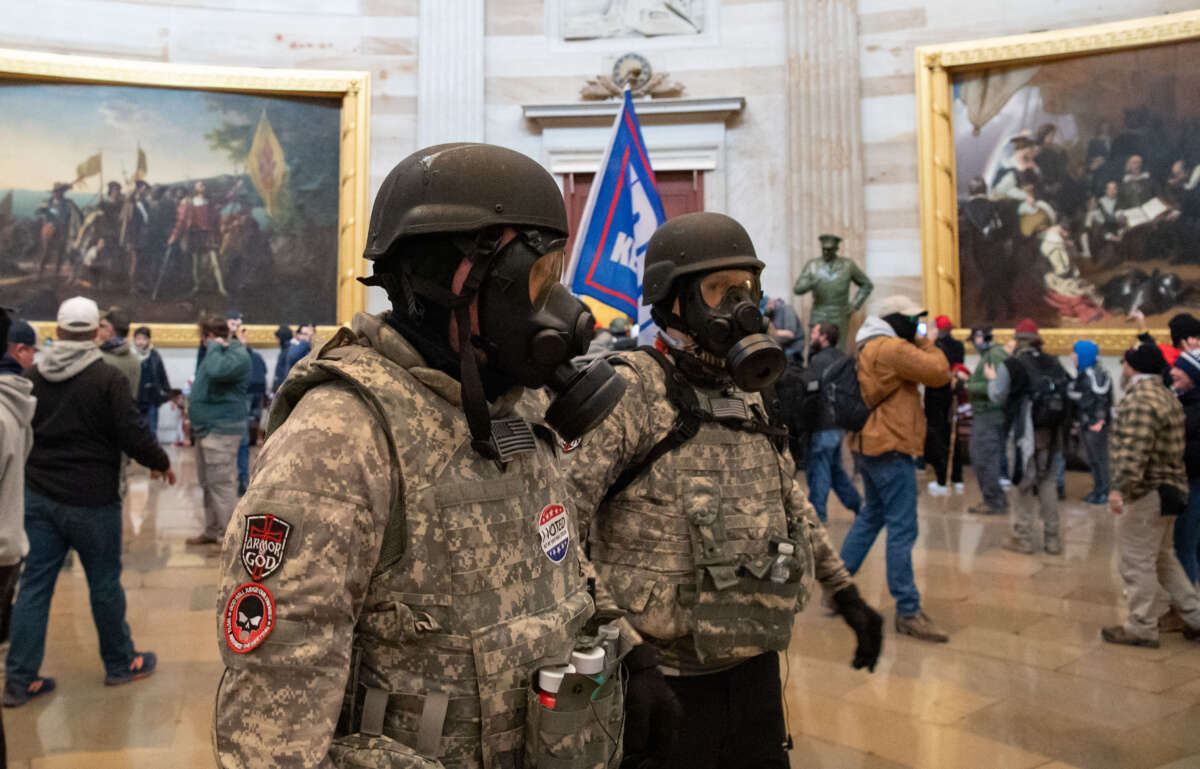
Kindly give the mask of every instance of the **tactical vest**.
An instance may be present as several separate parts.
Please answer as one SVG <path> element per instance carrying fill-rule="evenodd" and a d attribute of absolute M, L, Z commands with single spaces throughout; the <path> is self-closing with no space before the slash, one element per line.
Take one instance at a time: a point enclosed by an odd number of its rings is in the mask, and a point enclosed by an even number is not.
<path fill-rule="evenodd" d="M 431 391 L 400 366 L 374 350 L 356 343 L 334 348 L 335 339 L 311 365 L 313 371 L 300 377 L 307 382 L 337 379 L 350 383 L 378 415 L 402 477 L 378 566 L 368 588 L 355 631 L 355 659 L 339 732 L 392 737 L 451 769 L 522 767 L 529 703 L 537 701 L 529 685 L 538 667 L 567 663 L 577 635 L 594 610 L 579 563 L 575 511 L 565 490 L 553 445 L 540 438 L 503 468 L 474 452 L 463 412 Z M 620 702 L 609 702 L 603 714 L 620 725 Z M 519 404 L 516 411 L 533 424 L 538 420 Z M 605 765 L 563 762 L 557 766 Z M 604 753 L 615 754 L 611 741 Z"/>
<path fill-rule="evenodd" d="M 790 531 L 783 502 L 791 487 L 772 440 L 760 432 L 732 427 L 725 421 L 701 420 L 694 436 L 658 457 L 624 488 L 604 501 L 591 529 L 590 556 L 602 583 L 639 632 L 656 640 L 662 663 L 694 672 L 725 667 L 760 653 L 787 649 L 794 617 L 806 602 L 814 571 L 810 530 Z M 762 408 L 757 395 L 737 391 L 730 400 L 695 390 L 696 398 L 720 419 L 734 408 L 731 400 L 740 400 L 751 409 Z M 779 556 L 778 543 L 787 541 L 795 546 L 785 583 L 770 580 L 770 569 Z M 633 367 L 643 378 L 663 376 L 649 356 L 636 354 L 612 360 Z M 678 372 L 667 371 L 668 380 Z"/>

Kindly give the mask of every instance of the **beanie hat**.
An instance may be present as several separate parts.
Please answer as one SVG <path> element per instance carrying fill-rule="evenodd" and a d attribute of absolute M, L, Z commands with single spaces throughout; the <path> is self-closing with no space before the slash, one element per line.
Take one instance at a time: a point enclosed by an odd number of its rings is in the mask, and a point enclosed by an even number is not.
<path fill-rule="evenodd" d="M 1037 335 L 1039 330 L 1037 324 L 1030 318 L 1022 319 L 1016 326 L 1014 331 L 1018 334 L 1024 334 Z"/>
<path fill-rule="evenodd" d="M 1079 370 L 1082 371 L 1094 365 L 1098 357 L 1099 349 L 1097 344 L 1089 340 L 1079 340 L 1074 345 L 1073 350 L 1077 357 Z"/>
<path fill-rule="evenodd" d="M 952 322 L 949 317 L 942 315 L 938 315 L 935 321 L 936 327 L 939 331 L 951 329 L 953 326 Z"/>
<path fill-rule="evenodd" d="M 1171 335 L 1173 345 L 1177 347 L 1182 347 L 1182 341 L 1187 338 L 1192 337 L 1200 337 L 1200 321 L 1194 316 L 1189 313 L 1180 313 L 1171 318 L 1168 323 Z"/>
<path fill-rule="evenodd" d="M 1166 361 L 1159 347 L 1151 342 L 1142 342 L 1126 351 L 1123 359 L 1137 372 L 1143 374 L 1161 374 L 1166 368 Z"/>
<path fill-rule="evenodd" d="M 1192 381 L 1194 385 L 1200 385 L 1200 357 L 1196 353 L 1188 352 L 1180 354 L 1173 365 L 1176 368 L 1185 373 Z"/>

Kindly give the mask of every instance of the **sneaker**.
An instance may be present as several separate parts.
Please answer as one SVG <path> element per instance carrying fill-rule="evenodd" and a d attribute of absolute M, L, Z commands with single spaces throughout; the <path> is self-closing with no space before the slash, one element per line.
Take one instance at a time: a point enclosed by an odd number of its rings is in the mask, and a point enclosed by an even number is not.
<path fill-rule="evenodd" d="M 48 677 L 39 677 L 24 687 L 11 687 L 6 683 L 3 694 L 2 702 L 4 707 L 18 707 L 25 704 L 35 697 L 52 692 L 56 687 L 55 679 Z"/>
<path fill-rule="evenodd" d="M 1014 552 L 1027 555 L 1033 554 L 1034 550 L 1032 543 L 1028 539 L 1023 539 L 1010 535 L 1001 546 L 1005 549 Z"/>
<path fill-rule="evenodd" d="M 1102 639 L 1108 643 L 1157 649 L 1160 645 L 1158 638 L 1151 639 L 1141 638 L 1135 636 L 1128 632 L 1124 626 L 1116 625 L 1118 626 L 1109 626 L 1102 628 L 1101 633 Z"/>
<path fill-rule="evenodd" d="M 203 534 L 190 537 L 185 540 L 186 545 L 208 545 L 219 544 L 219 541 L 215 538 Z"/>
<path fill-rule="evenodd" d="M 976 505 L 970 506 L 967 510 L 968 513 L 979 515 L 1006 515 L 1008 511 L 1003 508 L 994 508 L 988 505 L 982 503 Z"/>
<path fill-rule="evenodd" d="M 928 491 L 931 496 L 939 497 L 948 495 L 949 493 L 947 486 L 939 484 L 935 481 L 931 481 L 928 485 Z"/>
<path fill-rule="evenodd" d="M 152 675 L 156 668 L 157 659 L 155 653 L 150 651 L 135 652 L 135 656 L 127 669 L 119 674 L 108 674 L 105 679 L 105 686 L 114 686 L 126 684 Z"/>
<path fill-rule="evenodd" d="M 922 612 L 906 615 L 896 614 L 895 625 L 897 633 L 914 637 L 920 640 L 938 643 L 944 643 L 949 640 L 949 636 L 943 632 Z"/>
<path fill-rule="evenodd" d="M 964 483 L 958 482 L 953 484 L 953 489 L 955 494 L 962 494 L 965 492 L 965 488 Z"/>
<path fill-rule="evenodd" d="M 1044 539 L 1044 549 L 1047 554 L 1054 555 L 1062 555 L 1062 546 L 1059 537 L 1054 535 L 1047 535 Z"/>
<path fill-rule="evenodd" d="M 1011 490 L 1012 484 L 1010 480 L 1006 478 L 1001 478 L 999 483 L 1003 491 L 1007 492 Z"/>

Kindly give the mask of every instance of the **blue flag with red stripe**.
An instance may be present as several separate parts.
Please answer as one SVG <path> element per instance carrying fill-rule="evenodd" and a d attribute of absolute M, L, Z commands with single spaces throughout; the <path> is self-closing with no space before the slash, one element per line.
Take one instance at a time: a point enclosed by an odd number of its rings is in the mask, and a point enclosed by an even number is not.
<path fill-rule="evenodd" d="M 648 310 L 639 314 L 642 292 L 643 260 L 651 234 L 666 220 L 630 92 L 626 89 L 622 107 L 616 117 L 611 138 L 595 181 L 591 186 L 571 255 L 568 286 L 574 294 L 590 297 L 639 320 L 639 329 L 649 324 Z"/>

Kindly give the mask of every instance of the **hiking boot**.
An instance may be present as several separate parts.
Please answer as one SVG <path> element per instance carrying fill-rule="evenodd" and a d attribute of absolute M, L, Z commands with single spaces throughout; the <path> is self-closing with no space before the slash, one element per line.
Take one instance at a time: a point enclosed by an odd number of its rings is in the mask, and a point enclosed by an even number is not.
<path fill-rule="evenodd" d="M 219 544 L 219 541 L 215 538 L 203 534 L 190 537 L 185 540 L 186 545 L 210 545 Z"/>
<path fill-rule="evenodd" d="M 982 503 L 968 507 L 967 512 L 971 514 L 995 516 L 1003 515 L 1007 515 L 1008 510 L 1004 508 L 996 508 Z"/>
<path fill-rule="evenodd" d="M 1034 553 L 1034 548 L 1032 544 L 1029 540 L 1010 535 L 1002 544 L 1002 547 L 1007 550 L 1021 554 L 1030 555 Z"/>
<path fill-rule="evenodd" d="M 1187 626 L 1175 607 L 1171 606 L 1168 611 L 1161 616 L 1158 621 L 1158 628 L 1160 633 L 1171 633 L 1184 631 Z"/>
<path fill-rule="evenodd" d="M 2 703 L 4 707 L 12 708 L 22 706 L 35 697 L 53 691 L 56 687 L 55 679 L 48 677 L 39 677 L 24 687 L 11 686 L 6 683 L 3 693 Z"/>
<path fill-rule="evenodd" d="M 126 684 L 152 675 L 156 668 L 157 659 L 155 653 L 150 651 L 134 652 L 136 653 L 128 668 L 117 674 L 108 674 L 105 679 L 105 686 L 114 686 Z"/>
<path fill-rule="evenodd" d="M 895 626 L 897 633 L 910 636 L 920 640 L 938 643 L 946 643 L 950 637 L 942 631 L 921 611 L 914 614 L 905 615 L 897 614 L 895 621 Z"/>
<path fill-rule="evenodd" d="M 933 481 L 928 484 L 928 492 L 930 495 L 935 497 L 948 496 L 950 492 L 947 486 L 939 484 L 935 481 Z"/>
<path fill-rule="evenodd" d="M 1054 555 L 1062 555 L 1062 546 L 1059 537 L 1056 535 L 1046 535 L 1044 539 L 1044 549 L 1047 554 Z"/>
<path fill-rule="evenodd" d="M 1101 633 L 1102 639 L 1106 642 L 1115 644 L 1142 647 L 1155 649 L 1159 648 L 1160 644 L 1158 639 L 1152 639 L 1140 638 L 1133 635 L 1123 626 L 1118 625 L 1116 626 L 1109 626 L 1102 628 Z"/>

